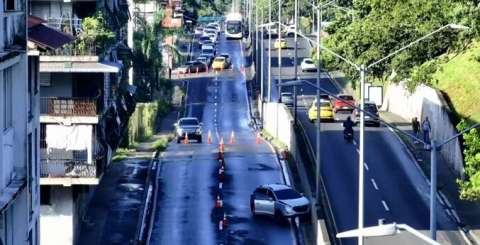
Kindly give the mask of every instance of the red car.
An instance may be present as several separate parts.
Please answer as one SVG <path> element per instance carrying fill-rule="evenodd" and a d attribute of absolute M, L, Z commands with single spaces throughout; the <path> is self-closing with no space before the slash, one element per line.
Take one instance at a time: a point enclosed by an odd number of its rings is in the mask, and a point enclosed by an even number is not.
<path fill-rule="evenodd" d="M 355 101 L 353 97 L 353 96 L 345 94 L 341 94 L 337 96 L 339 98 L 343 100 L 336 99 L 334 103 L 334 110 L 335 112 L 343 110 L 348 111 L 353 111 L 354 109 Z"/>

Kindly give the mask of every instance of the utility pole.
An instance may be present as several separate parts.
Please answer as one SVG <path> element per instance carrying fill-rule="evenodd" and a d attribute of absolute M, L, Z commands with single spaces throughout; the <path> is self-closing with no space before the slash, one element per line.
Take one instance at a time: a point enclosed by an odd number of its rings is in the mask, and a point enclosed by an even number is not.
<path fill-rule="evenodd" d="M 320 169 L 321 165 L 320 163 L 321 151 L 320 153 L 321 148 L 320 145 L 321 141 L 321 137 L 320 133 L 321 131 L 320 108 L 320 91 L 318 88 L 316 92 L 317 101 L 316 105 L 317 111 L 317 120 L 316 143 L 316 182 L 315 197 L 318 206 L 320 204 L 319 200 L 321 195 L 320 192 Z M 320 77 L 321 73 L 320 58 L 320 31 L 321 33 L 320 24 L 320 12 L 321 10 L 319 5 L 317 17 L 317 30 L 318 28 L 317 37 L 317 50 L 316 54 L 317 60 L 317 79 L 316 84 L 319 89 L 320 87 Z"/>
<path fill-rule="evenodd" d="M 272 0 L 269 0 L 269 20 L 268 33 L 269 37 L 268 46 L 269 53 L 268 54 L 268 102 L 271 102 L 272 91 L 271 74 L 271 29 L 272 25 L 270 24 L 272 21 Z"/>
<path fill-rule="evenodd" d="M 358 208 L 359 212 L 358 213 L 358 229 L 360 230 L 360 234 L 358 238 L 358 245 L 363 245 L 364 241 L 363 235 L 362 231 L 364 226 L 364 169 L 363 171 L 364 165 L 364 148 L 365 128 L 364 111 L 365 89 L 365 80 L 366 68 L 364 64 L 360 68 L 360 127 L 359 132 L 360 130 L 359 143 L 359 167 L 358 165 L 359 171 L 359 189 Z"/>
<path fill-rule="evenodd" d="M 294 36 L 294 41 L 295 45 L 294 50 L 295 55 L 294 58 L 294 74 L 295 80 L 298 80 L 298 43 L 297 45 L 298 37 L 298 33 L 297 35 L 298 29 L 298 12 L 299 8 L 298 4 L 298 0 L 295 0 L 294 9 L 295 7 L 294 16 L 295 29 Z M 298 124 L 297 123 L 297 86 L 293 86 L 293 96 L 294 102 L 293 100 L 294 112 L 294 125 Z"/>
<path fill-rule="evenodd" d="M 279 43 L 278 50 L 278 80 L 277 78 L 278 84 L 278 90 L 277 99 L 280 99 L 280 96 L 282 89 L 281 85 L 282 81 L 282 77 L 281 79 L 282 73 L 282 68 L 281 70 L 282 65 L 282 61 L 281 52 L 282 51 L 281 46 L 281 23 L 281 4 L 282 6 L 281 0 L 278 0 L 278 43 Z"/>

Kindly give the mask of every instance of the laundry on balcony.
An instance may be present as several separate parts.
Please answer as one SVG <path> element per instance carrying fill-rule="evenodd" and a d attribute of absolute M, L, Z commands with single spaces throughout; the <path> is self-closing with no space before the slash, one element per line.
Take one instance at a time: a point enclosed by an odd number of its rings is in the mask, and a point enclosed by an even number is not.
<path fill-rule="evenodd" d="M 46 127 L 46 134 L 47 154 L 50 156 L 58 156 L 51 160 L 62 160 L 66 161 L 69 160 L 83 162 L 92 163 L 92 151 L 93 145 L 92 138 L 93 130 L 92 125 L 73 125 L 69 126 L 54 124 L 48 124 Z M 64 159 L 57 159 L 62 158 Z"/>

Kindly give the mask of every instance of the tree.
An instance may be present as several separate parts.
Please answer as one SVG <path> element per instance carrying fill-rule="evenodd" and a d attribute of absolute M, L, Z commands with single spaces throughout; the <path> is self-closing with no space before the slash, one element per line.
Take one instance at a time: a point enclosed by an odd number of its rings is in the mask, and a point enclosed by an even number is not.
<path fill-rule="evenodd" d="M 465 166 L 465 170 L 466 180 L 457 179 L 457 182 L 460 187 L 460 195 L 461 199 L 473 201 L 480 201 L 480 131 L 477 129 L 473 129 L 463 135 L 464 145 Z M 463 120 L 456 126 L 459 131 L 465 130 L 469 125 Z"/>

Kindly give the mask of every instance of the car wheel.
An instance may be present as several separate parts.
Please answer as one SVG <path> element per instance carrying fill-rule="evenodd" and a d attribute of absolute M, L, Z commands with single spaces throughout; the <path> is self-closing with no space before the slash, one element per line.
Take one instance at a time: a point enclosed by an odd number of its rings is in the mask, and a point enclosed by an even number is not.
<path fill-rule="evenodd" d="M 280 223 L 284 222 L 287 219 L 282 215 L 281 211 L 277 210 L 275 210 L 274 217 L 275 220 Z"/>
<path fill-rule="evenodd" d="M 200 136 L 197 140 L 198 143 L 202 143 L 202 137 Z"/>
<path fill-rule="evenodd" d="M 310 119 L 309 118 L 310 123 L 314 123 L 315 121 L 316 120 Z"/>
<path fill-rule="evenodd" d="M 252 198 L 250 200 L 250 207 L 252 215 L 253 216 L 255 217 L 256 216 L 255 211 L 254 202 Z"/>

